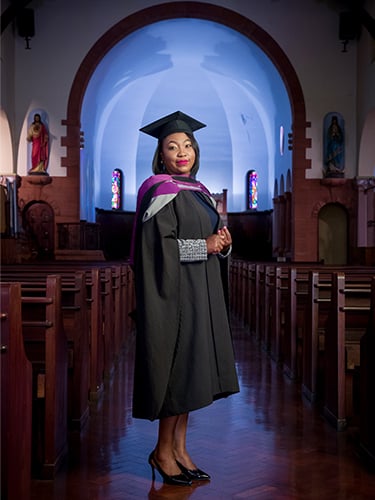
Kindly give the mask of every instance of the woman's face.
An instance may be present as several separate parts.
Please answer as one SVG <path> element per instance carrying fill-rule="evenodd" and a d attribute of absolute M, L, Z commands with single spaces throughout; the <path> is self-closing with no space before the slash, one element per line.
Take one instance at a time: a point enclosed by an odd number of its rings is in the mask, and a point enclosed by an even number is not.
<path fill-rule="evenodd" d="M 196 156 L 191 140 L 185 132 L 177 132 L 167 136 L 163 139 L 161 157 L 165 166 L 167 173 L 171 175 L 189 175 L 194 165 Z"/>

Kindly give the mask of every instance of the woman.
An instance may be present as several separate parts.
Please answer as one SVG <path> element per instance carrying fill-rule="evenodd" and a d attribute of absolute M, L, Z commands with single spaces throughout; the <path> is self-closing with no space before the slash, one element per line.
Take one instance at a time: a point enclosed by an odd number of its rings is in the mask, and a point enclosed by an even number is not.
<path fill-rule="evenodd" d="M 159 430 L 157 444 L 149 459 L 152 470 L 157 469 L 166 483 L 186 485 L 195 480 L 209 480 L 210 476 L 195 465 L 186 448 L 186 436 L 189 412 L 208 405 L 215 400 L 239 391 L 234 359 L 233 349 L 221 274 L 221 263 L 230 252 L 232 240 L 229 230 L 221 224 L 220 218 L 209 192 L 195 177 L 199 167 L 199 147 L 192 132 L 206 125 L 178 111 L 140 129 L 145 133 L 157 138 L 158 143 L 153 162 L 154 175 L 145 181 L 138 192 L 137 209 L 133 235 L 131 260 L 135 274 L 137 310 L 137 331 L 133 407 L 133 417 L 152 420 L 159 419 Z"/>

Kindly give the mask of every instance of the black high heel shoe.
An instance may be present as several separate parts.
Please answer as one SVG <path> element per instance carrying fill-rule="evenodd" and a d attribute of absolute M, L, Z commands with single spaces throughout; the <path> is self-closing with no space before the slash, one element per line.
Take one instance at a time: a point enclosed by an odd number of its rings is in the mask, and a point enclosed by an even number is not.
<path fill-rule="evenodd" d="M 176 462 L 178 466 L 184 475 L 188 478 L 193 481 L 208 481 L 211 479 L 209 475 L 205 472 L 197 468 L 198 469 L 189 469 L 182 465 L 180 462 L 176 460 Z"/>
<path fill-rule="evenodd" d="M 156 460 L 155 457 L 154 451 L 152 451 L 149 456 L 148 461 L 152 469 L 152 479 L 155 480 L 155 473 L 154 469 L 156 468 L 159 473 L 162 477 L 164 482 L 171 485 L 188 486 L 192 486 L 192 481 L 183 473 L 176 475 L 167 475 Z"/>

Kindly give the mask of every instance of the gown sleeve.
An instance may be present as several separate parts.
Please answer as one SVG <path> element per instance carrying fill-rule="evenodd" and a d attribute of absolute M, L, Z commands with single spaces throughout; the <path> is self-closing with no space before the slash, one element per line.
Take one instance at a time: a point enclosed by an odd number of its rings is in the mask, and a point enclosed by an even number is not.
<path fill-rule="evenodd" d="M 134 394 L 150 394 L 149 398 L 141 398 L 133 400 L 133 414 L 142 418 L 156 419 L 165 398 L 177 337 L 180 305 L 179 300 L 180 296 L 179 289 L 180 284 L 179 253 L 177 238 L 177 222 L 172 202 L 152 218 L 143 223 L 141 232 L 139 231 L 135 249 L 136 255 L 135 264 L 137 315 L 137 353 L 135 368 L 135 389 Z"/>

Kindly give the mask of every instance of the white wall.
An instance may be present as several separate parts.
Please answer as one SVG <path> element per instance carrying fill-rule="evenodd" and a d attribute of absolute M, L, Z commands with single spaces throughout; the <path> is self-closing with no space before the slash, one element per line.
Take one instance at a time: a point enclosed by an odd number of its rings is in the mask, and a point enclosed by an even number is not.
<path fill-rule="evenodd" d="M 15 94 L 14 89 L 15 85 L 14 78 L 14 40 L 12 30 L 10 26 L 1 37 L 0 48 L 1 52 L 0 65 L 0 89 L 1 93 L 0 108 L 0 132 L 1 136 L 0 143 L 0 173 L 16 173 L 16 165 L 14 155 L 15 145 L 14 135 L 11 126 L 15 121 Z M 6 7 L 9 2 L 2 2 L 2 12 Z"/>

